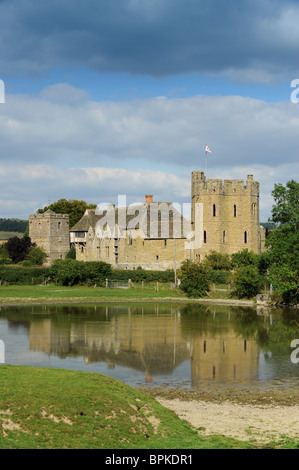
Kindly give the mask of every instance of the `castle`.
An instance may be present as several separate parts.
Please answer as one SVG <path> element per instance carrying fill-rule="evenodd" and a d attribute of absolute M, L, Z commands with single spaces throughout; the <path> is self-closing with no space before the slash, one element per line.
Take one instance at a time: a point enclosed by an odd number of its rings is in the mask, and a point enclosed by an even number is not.
<path fill-rule="evenodd" d="M 229 254 L 246 249 L 260 254 L 264 248 L 265 230 L 259 223 L 259 183 L 253 179 L 253 175 L 248 175 L 246 180 L 231 180 L 207 179 L 203 171 L 193 171 L 191 183 L 191 221 L 186 219 L 177 205 L 169 202 L 155 202 L 152 195 L 146 195 L 144 203 L 116 208 L 113 204 L 104 210 L 87 210 L 81 219 L 75 226 L 70 228 L 67 214 L 56 214 L 50 210 L 42 214 L 29 215 L 29 236 L 38 246 L 42 246 L 49 255 L 48 264 L 52 263 L 54 259 L 64 259 L 71 246 L 76 247 L 76 260 L 89 261 L 104 261 L 119 269 L 135 269 L 139 267 L 150 270 L 178 269 L 184 260 L 201 261 L 211 250 Z"/>

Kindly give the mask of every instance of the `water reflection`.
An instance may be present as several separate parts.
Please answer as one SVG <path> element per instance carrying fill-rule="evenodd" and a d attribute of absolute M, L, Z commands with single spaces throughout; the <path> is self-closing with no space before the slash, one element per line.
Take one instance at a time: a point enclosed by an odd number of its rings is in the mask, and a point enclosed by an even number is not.
<path fill-rule="evenodd" d="M 264 380 L 297 379 L 299 370 L 289 361 L 290 347 L 289 338 L 293 339 L 297 326 L 297 313 L 278 312 L 260 315 L 256 309 L 238 307 L 194 305 L 156 305 L 152 304 L 118 305 L 88 305 L 0 307 L 0 338 L 5 341 L 7 354 L 6 363 L 36 365 L 34 358 L 43 353 L 49 360 L 41 359 L 37 365 L 99 371 L 134 385 L 145 383 L 159 385 L 163 383 L 194 388 L 208 384 L 227 384 L 250 385 Z M 98 370 L 98 364 L 106 364 L 106 371 Z M 281 341 L 282 326 L 286 337 Z"/>

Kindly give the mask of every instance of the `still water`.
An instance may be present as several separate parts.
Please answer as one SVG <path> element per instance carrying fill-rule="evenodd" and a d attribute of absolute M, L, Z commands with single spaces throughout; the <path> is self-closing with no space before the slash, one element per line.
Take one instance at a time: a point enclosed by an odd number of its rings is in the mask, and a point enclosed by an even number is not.
<path fill-rule="evenodd" d="M 140 385 L 181 387 L 185 389 L 214 386 L 245 387 L 299 387 L 299 364 L 292 363 L 290 342 L 297 337 L 299 310 L 275 310 L 260 312 L 255 308 L 182 304 L 98 304 L 94 305 L 76 305 L 0 307 L 0 338 L 5 344 L 5 364 L 61 368 L 100 373 L 120 380 L 132 386 Z"/>

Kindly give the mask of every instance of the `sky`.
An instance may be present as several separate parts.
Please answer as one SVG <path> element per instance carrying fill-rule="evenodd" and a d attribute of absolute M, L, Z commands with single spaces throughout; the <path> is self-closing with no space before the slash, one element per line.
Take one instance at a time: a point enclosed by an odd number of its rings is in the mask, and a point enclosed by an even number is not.
<path fill-rule="evenodd" d="M 38 209 L 61 198 L 82 200 L 93 204 L 117 203 L 120 195 L 125 196 L 128 203 L 143 202 L 145 194 L 154 194 L 154 200 L 190 204 L 191 172 L 197 170 L 206 171 L 208 178 L 245 179 L 251 173 L 260 184 L 260 221 L 265 222 L 270 217 L 273 200 L 271 194 L 275 184 L 297 179 L 299 167 L 299 0 L 144 0 L 0 0 L 0 81 L 0 193 L 0 218 L 27 218 Z M 213 152 L 206 157 L 205 145 Z"/>

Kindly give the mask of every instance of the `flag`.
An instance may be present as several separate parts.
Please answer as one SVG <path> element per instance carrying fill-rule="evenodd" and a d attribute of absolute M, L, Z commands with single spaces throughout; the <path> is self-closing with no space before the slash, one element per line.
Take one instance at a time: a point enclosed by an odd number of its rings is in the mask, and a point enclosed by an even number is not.
<path fill-rule="evenodd" d="M 208 144 L 205 149 L 206 153 L 211 153 L 211 151 L 209 147 L 208 148 Z"/>

